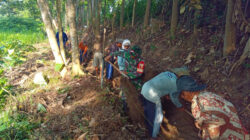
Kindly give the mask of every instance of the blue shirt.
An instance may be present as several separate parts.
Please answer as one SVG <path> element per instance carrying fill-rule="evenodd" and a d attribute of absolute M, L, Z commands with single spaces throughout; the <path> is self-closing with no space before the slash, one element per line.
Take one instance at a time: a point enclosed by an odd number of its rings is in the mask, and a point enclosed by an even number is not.
<path fill-rule="evenodd" d="M 177 77 L 174 73 L 167 71 L 165 72 L 163 72 L 158 75 L 144 84 L 142 89 L 142 93 L 145 98 L 150 101 L 156 103 L 156 102 L 160 102 L 160 99 L 162 96 L 169 95 L 171 100 L 175 105 L 175 106 L 179 108 L 183 105 L 179 102 L 179 94 L 177 94 L 177 87 L 176 83 Z"/>
<path fill-rule="evenodd" d="M 120 56 L 116 57 L 118 58 L 118 61 L 117 61 L 119 68 L 120 71 L 124 71 L 125 69 L 125 60 L 126 62 L 125 58 L 124 58 Z M 122 49 L 118 50 L 121 51 L 125 51 Z"/>
<path fill-rule="evenodd" d="M 63 32 L 63 45 L 65 46 L 66 41 L 67 43 L 68 38 L 66 34 L 66 33 Z M 57 32 L 56 34 L 57 44 L 58 42 L 58 47 L 60 47 L 59 34 L 59 32 Z"/>

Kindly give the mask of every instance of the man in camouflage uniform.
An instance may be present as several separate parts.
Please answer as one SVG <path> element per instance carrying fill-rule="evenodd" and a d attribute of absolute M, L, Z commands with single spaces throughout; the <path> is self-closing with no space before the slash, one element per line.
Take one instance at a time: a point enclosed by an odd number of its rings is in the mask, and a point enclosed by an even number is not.
<path fill-rule="evenodd" d="M 111 53 L 110 54 L 108 57 L 106 57 L 107 60 L 111 58 L 113 56 L 120 56 L 124 58 L 125 58 L 125 69 L 124 73 L 128 76 L 130 80 L 137 90 L 140 90 L 142 86 L 142 82 L 141 77 L 143 73 L 143 69 L 140 71 L 138 71 L 138 64 L 141 63 L 145 64 L 144 63 L 141 57 L 141 53 L 142 53 L 141 49 L 137 46 L 133 46 L 131 49 L 122 51 L 119 51 Z"/>

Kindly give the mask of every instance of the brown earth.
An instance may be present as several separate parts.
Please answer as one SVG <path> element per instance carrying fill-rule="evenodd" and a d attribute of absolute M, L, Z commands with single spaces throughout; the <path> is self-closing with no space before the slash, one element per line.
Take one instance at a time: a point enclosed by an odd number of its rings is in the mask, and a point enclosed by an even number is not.
<path fill-rule="evenodd" d="M 237 109 L 238 113 L 243 125 L 250 132 L 250 97 L 249 93 L 250 89 L 250 71 L 249 66 L 250 62 L 248 58 L 241 66 L 230 74 L 230 69 L 236 60 L 238 60 L 245 46 L 237 46 L 238 48 L 236 52 L 226 58 L 222 57 L 223 35 L 223 31 L 218 31 L 215 33 L 207 28 L 200 29 L 197 36 L 194 36 L 190 30 L 181 29 L 174 40 L 170 39 L 168 29 L 162 27 L 161 32 L 154 34 L 145 34 L 142 38 L 140 33 L 135 33 L 134 29 L 128 29 L 125 31 L 117 34 L 117 38 L 126 38 L 130 39 L 133 45 L 139 45 L 142 49 L 146 67 L 144 81 L 146 81 L 158 74 L 171 68 L 180 67 L 186 65 L 189 69 L 192 76 L 199 81 L 204 83 L 208 86 L 207 90 L 217 93 L 233 103 Z M 177 139 L 183 138 L 186 139 L 197 139 L 198 130 L 194 127 L 193 120 L 187 113 L 178 111 L 172 106 L 166 105 L 162 108 L 166 111 L 166 117 L 169 123 L 177 129 L 179 135 L 173 136 Z M 163 124 L 163 127 L 168 126 L 168 124 Z M 172 139 L 173 134 L 168 136 Z"/>
<path fill-rule="evenodd" d="M 92 139 L 98 138 L 101 139 L 148 139 L 143 123 L 144 121 L 143 110 L 139 98 L 139 94 L 128 80 L 113 80 L 111 88 L 107 85 L 104 89 L 100 89 L 99 82 L 91 73 L 83 77 L 75 78 L 68 77 L 63 81 L 56 83 L 49 84 L 49 89 L 43 89 L 33 95 L 32 99 L 34 104 L 27 103 L 19 110 L 27 112 L 43 123 L 36 131 L 38 135 L 34 138 L 52 139 L 57 138 L 77 138 L 81 135 L 86 133 L 85 138 Z M 184 65 L 188 66 L 192 76 L 193 76 L 199 81 L 207 84 L 209 90 L 221 95 L 233 103 L 236 107 L 241 120 L 249 132 L 250 128 L 250 123 L 248 118 L 250 117 L 250 95 L 248 94 L 250 90 L 249 71 L 247 64 L 249 64 L 249 59 L 240 67 L 231 74 L 229 72 L 231 66 L 240 56 L 243 49 L 240 45 L 236 54 L 231 55 L 227 58 L 223 58 L 221 55 L 223 36 L 222 32 L 214 33 L 206 29 L 201 29 L 196 37 L 192 36 L 192 32 L 188 30 L 180 30 L 177 34 L 177 39 L 171 40 L 168 34 L 168 29 L 162 28 L 160 33 L 151 34 L 147 34 L 142 37 L 132 29 L 119 33 L 116 38 L 126 38 L 131 39 L 132 44 L 137 44 L 143 49 L 143 55 L 146 65 L 145 74 L 142 81 L 147 81 L 161 72 L 171 68 L 180 67 Z M 171 102 L 163 99 L 163 108 L 165 115 L 160 135 L 162 139 L 198 139 L 198 131 L 194 125 L 194 121 L 188 113 L 177 110 Z M 120 85 L 120 81 L 126 90 L 126 95 L 128 95 L 129 113 L 129 119 L 124 115 L 121 108 L 122 104 L 118 94 Z M 46 73 L 52 73 L 53 67 L 51 52 L 47 52 L 47 57 L 52 62 L 48 65 L 39 67 L 38 69 L 50 71 Z M 46 113 L 37 112 L 37 103 L 44 105 L 47 111 Z M 22 77 L 13 78 L 14 83 L 21 81 Z M 51 77 L 57 77 L 59 74 L 53 73 Z M 184 103 L 190 112 L 189 104 Z M 17 73 L 8 74 L 12 76 L 19 74 Z M 37 59 L 33 59 L 30 63 L 34 62 Z M 89 66 L 86 71 L 91 71 Z M 26 75 L 32 75 L 32 71 Z M 91 66 L 91 62 L 87 65 Z"/>

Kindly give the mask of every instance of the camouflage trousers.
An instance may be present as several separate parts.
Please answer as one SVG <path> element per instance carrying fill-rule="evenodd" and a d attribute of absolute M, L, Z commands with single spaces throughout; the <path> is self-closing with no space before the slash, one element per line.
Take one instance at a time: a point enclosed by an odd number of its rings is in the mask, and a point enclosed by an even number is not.
<path fill-rule="evenodd" d="M 137 79 L 130 80 L 132 84 L 133 84 L 137 91 L 140 91 L 142 88 L 142 79 L 141 78 L 137 78 Z"/>

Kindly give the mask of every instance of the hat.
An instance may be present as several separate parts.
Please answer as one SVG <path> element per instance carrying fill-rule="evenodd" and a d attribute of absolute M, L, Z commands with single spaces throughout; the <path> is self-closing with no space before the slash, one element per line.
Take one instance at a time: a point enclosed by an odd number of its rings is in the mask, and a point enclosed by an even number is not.
<path fill-rule="evenodd" d="M 130 40 L 126 39 L 125 39 L 122 44 L 122 49 L 125 49 L 125 46 L 130 46 L 131 44 Z"/>
<path fill-rule="evenodd" d="M 200 91 L 205 89 L 206 87 L 206 85 L 200 85 L 190 76 L 184 75 L 177 79 L 176 83 L 177 85 L 177 89 L 179 92 L 184 91 L 192 91 L 190 92 L 196 91 Z"/>
<path fill-rule="evenodd" d="M 141 48 L 138 46 L 133 46 L 131 49 L 131 55 L 136 56 L 140 56 L 142 52 Z"/>
<path fill-rule="evenodd" d="M 184 75 L 177 79 L 176 83 L 177 87 L 177 93 L 176 91 L 173 95 L 175 96 L 173 97 L 179 97 L 179 95 L 180 95 L 182 91 L 189 91 L 191 92 L 204 90 L 206 87 L 206 85 L 198 85 L 196 81 L 190 76 L 186 75 Z"/>
<path fill-rule="evenodd" d="M 123 39 L 116 39 L 115 43 L 116 42 L 117 43 L 121 43 L 122 45 Z"/>

